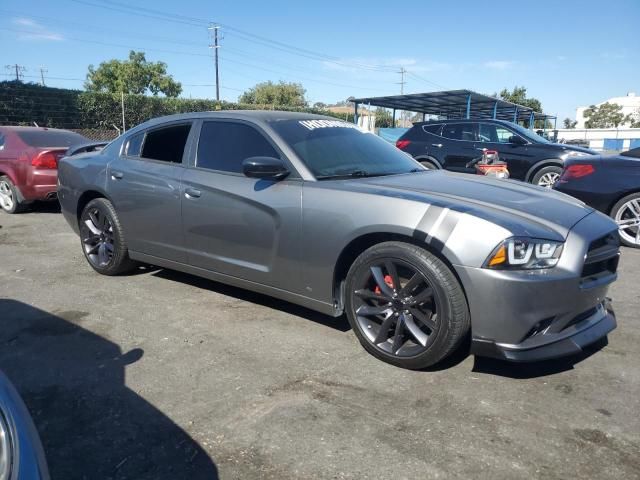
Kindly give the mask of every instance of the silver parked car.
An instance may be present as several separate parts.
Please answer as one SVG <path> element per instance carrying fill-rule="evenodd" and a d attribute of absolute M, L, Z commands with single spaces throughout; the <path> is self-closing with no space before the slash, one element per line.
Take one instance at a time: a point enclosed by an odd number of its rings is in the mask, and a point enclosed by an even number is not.
<path fill-rule="evenodd" d="M 582 347 L 606 336 L 617 324 L 606 299 L 607 287 L 615 280 L 618 260 L 617 226 L 612 220 L 568 196 L 529 185 L 426 169 L 406 154 L 374 135 L 361 132 L 352 124 L 321 116 L 283 112 L 236 111 L 186 114 L 151 120 L 126 133 L 99 152 L 67 157 L 59 163 L 59 196 L 65 218 L 79 235 L 85 258 L 97 272 L 108 275 L 121 274 L 141 262 L 174 269 L 278 297 L 333 316 L 345 313 L 363 347 L 380 359 L 405 368 L 425 368 L 450 355 L 470 331 L 472 353 L 519 361 L 551 358 L 579 352 Z"/>

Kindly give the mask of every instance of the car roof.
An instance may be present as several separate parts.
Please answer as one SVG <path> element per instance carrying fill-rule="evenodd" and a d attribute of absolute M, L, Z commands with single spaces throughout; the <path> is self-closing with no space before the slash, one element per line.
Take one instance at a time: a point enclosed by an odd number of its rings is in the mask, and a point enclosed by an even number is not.
<path fill-rule="evenodd" d="M 204 119 L 219 119 L 223 118 L 228 119 L 236 119 L 269 123 L 278 121 L 289 120 L 340 120 L 338 118 L 310 113 L 272 110 L 223 110 L 219 111 L 193 112 L 177 114 L 159 117 L 149 120 L 135 127 L 136 131 L 140 128 L 146 128 L 165 123 L 183 120 Z"/>
<path fill-rule="evenodd" d="M 458 119 L 431 120 L 422 122 L 417 122 L 412 125 L 419 126 L 433 124 L 442 124 L 468 122 L 485 122 L 492 123 L 509 126 L 514 124 L 512 122 L 505 120 L 486 118 L 472 118 L 468 119 L 464 118 Z"/>
<path fill-rule="evenodd" d="M 25 131 L 56 131 L 76 133 L 69 130 L 45 127 L 25 126 L 0 126 L 0 130 L 17 132 L 18 131 L 22 132 Z"/>

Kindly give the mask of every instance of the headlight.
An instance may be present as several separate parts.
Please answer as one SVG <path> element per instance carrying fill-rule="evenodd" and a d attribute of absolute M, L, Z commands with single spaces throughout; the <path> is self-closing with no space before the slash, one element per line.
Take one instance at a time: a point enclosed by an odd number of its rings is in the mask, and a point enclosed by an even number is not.
<path fill-rule="evenodd" d="M 13 460 L 12 438 L 8 423 L 0 410 L 0 480 L 8 480 L 11 475 Z"/>
<path fill-rule="evenodd" d="M 563 243 L 538 239 L 520 238 L 515 237 L 506 240 L 497 247 L 488 258 L 484 264 L 484 268 L 518 270 L 525 269 L 542 269 L 554 267 L 558 263 L 563 247 Z"/>
<path fill-rule="evenodd" d="M 583 157 L 590 156 L 590 154 L 588 153 L 576 151 L 569 151 L 559 156 L 563 159 L 561 160 L 566 160 L 567 158 L 578 157 Z"/>

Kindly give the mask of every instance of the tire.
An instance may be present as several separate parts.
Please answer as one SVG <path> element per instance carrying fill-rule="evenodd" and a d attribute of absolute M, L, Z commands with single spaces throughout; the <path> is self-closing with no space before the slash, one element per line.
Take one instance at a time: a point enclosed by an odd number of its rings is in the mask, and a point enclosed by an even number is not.
<path fill-rule="evenodd" d="M 101 274 L 110 276 L 122 274 L 133 269 L 137 264 L 128 257 L 128 250 L 123 230 L 115 210 L 111 202 L 104 198 L 97 198 L 89 202 L 83 210 L 79 223 L 81 247 L 87 261 L 95 271 Z"/>
<path fill-rule="evenodd" d="M 433 162 L 429 160 L 419 160 L 420 163 L 425 167 L 430 170 L 438 170 L 438 169 L 437 165 Z"/>
<path fill-rule="evenodd" d="M 402 368 L 411 369 L 422 369 L 438 363 L 454 352 L 470 328 L 470 316 L 465 296 L 460 284 L 450 269 L 438 258 L 422 248 L 404 242 L 385 242 L 367 249 L 354 262 L 347 275 L 345 304 L 348 320 L 356 336 L 365 349 L 378 359 Z M 398 284 L 403 288 L 393 288 Z"/>
<path fill-rule="evenodd" d="M 626 196 L 617 202 L 613 207 L 611 211 L 610 216 L 618 223 L 619 227 L 618 231 L 621 243 L 629 247 L 636 248 L 640 248 L 640 191 Z"/>
<path fill-rule="evenodd" d="M 27 206 L 24 202 L 20 200 L 22 198 L 20 193 L 8 176 L 0 176 L 0 208 L 6 213 L 13 214 L 22 212 L 26 210 Z"/>
<path fill-rule="evenodd" d="M 561 175 L 563 169 L 558 166 L 548 166 L 542 168 L 536 172 L 531 181 L 532 184 L 547 188 L 552 188 L 555 183 Z"/>

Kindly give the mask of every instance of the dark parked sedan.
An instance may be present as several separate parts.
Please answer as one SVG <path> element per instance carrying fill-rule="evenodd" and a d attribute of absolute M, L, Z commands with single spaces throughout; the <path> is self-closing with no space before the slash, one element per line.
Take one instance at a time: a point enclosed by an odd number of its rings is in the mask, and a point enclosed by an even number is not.
<path fill-rule="evenodd" d="M 190 113 L 153 120 L 139 126 L 98 152 L 63 158 L 59 173 L 59 197 L 65 219 L 80 236 L 80 246 L 91 267 L 101 274 L 114 275 L 132 269 L 135 261 L 180 270 L 281 298 L 337 317 L 345 312 L 361 344 L 376 357 L 405 368 L 424 368 L 450 355 L 471 331 L 473 352 L 521 362 L 576 353 L 616 327 L 615 317 L 606 301 L 607 286 L 617 278 L 618 246 L 615 222 L 568 196 L 521 183 L 430 170 L 375 135 L 360 131 L 352 124 L 325 117 L 288 112 L 251 112 Z"/>
<path fill-rule="evenodd" d="M 640 248 L 640 147 L 616 156 L 602 156 L 568 159 L 563 172 L 554 189 L 578 198 L 594 208 L 610 216 L 618 223 L 620 239 L 625 245 L 636 248 Z"/>

